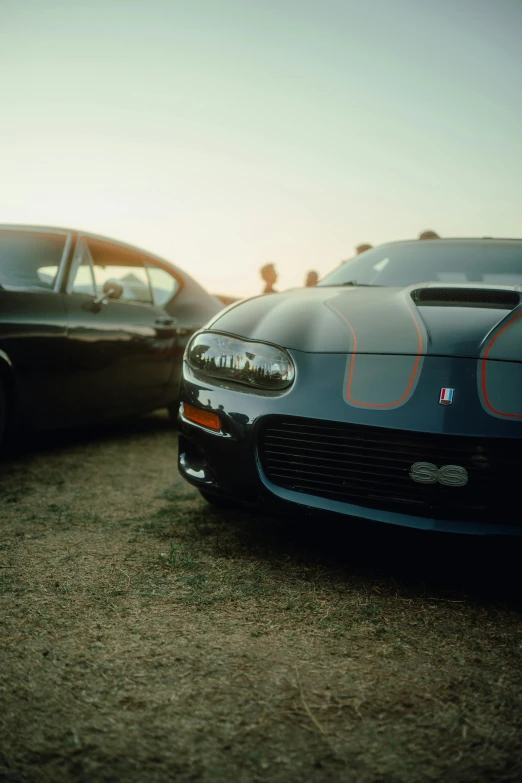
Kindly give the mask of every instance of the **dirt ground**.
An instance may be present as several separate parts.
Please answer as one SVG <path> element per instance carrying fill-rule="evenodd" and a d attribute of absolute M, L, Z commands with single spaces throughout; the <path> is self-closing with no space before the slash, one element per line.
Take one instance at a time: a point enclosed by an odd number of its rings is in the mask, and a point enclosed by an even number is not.
<path fill-rule="evenodd" d="M 311 519 L 271 520 L 245 512 L 216 513 L 176 474 L 176 434 L 162 413 L 134 423 L 63 435 L 56 441 L 34 440 L 0 463 L 0 779 L 8 781 L 190 781 L 199 782 L 288 781 L 385 783 L 522 781 L 522 646 L 520 545 L 428 535 L 409 531 Z"/>

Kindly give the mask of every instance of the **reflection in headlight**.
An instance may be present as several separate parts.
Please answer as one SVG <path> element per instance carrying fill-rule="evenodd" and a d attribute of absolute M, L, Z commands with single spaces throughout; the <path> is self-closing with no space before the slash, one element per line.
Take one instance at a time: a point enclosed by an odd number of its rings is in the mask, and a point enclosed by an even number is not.
<path fill-rule="evenodd" d="M 289 356 L 284 350 L 268 344 L 251 342 L 216 333 L 207 332 L 199 335 L 190 344 L 187 354 L 188 363 L 195 369 L 215 377 L 256 387 L 275 390 L 287 388 L 294 379 L 294 366 Z"/>

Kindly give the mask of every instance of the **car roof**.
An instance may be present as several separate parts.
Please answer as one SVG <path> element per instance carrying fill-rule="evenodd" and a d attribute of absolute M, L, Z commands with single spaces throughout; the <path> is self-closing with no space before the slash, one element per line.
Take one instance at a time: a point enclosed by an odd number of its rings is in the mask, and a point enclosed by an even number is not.
<path fill-rule="evenodd" d="M 29 230 L 30 231 L 39 231 L 47 233 L 55 233 L 76 235 L 111 243 L 130 250 L 137 251 L 168 265 L 181 274 L 186 275 L 187 273 L 170 260 L 142 247 L 125 242 L 121 240 L 87 231 L 68 227 L 30 224 L 0 224 L 0 231 L 6 230 L 19 231 Z"/>
<path fill-rule="evenodd" d="M 0 224 L 0 230 L 25 230 L 74 234 L 78 234 L 103 241 L 110 242 L 129 249 L 138 251 L 157 258 L 175 267 L 174 263 L 146 249 L 112 237 L 83 230 L 69 227 L 31 224 Z M 522 238 L 482 236 L 484 237 L 441 237 L 424 240 L 416 238 L 381 242 L 372 249 L 379 247 L 390 245 L 414 244 L 420 241 L 425 242 L 454 243 L 480 244 L 487 243 L 522 243 Z"/>
<path fill-rule="evenodd" d="M 421 242 L 424 244 L 428 243 L 433 244 L 437 243 L 446 244 L 456 243 L 457 244 L 490 244 L 507 243 L 522 244 L 522 238 L 512 238 L 485 236 L 483 237 L 445 237 L 423 240 L 418 239 L 396 240 L 387 242 L 383 242 L 375 246 L 375 248 L 391 245 L 414 244 Z"/>

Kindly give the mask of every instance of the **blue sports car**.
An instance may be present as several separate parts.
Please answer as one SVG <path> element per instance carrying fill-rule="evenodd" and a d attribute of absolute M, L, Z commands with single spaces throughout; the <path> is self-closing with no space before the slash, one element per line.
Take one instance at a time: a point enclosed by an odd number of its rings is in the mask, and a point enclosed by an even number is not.
<path fill-rule="evenodd" d="M 397 242 L 379 246 L 338 267 L 315 287 L 256 297 L 229 306 L 192 337 L 185 353 L 181 387 L 179 462 L 180 473 L 212 503 L 241 502 L 275 511 L 296 509 L 330 512 L 346 519 L 352 517 L 419 528 L 465 533 L 521 535 L 518 482 L 522 473 L 522 240 L 488 238 Z"/>

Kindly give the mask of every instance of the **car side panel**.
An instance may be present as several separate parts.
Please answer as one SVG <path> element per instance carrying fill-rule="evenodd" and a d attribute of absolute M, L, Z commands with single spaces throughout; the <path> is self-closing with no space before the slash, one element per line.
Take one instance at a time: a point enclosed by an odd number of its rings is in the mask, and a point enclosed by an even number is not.
<path fill-rule="evenodd" d="M 182 274 L 176 269 L 176 275 L 181 283 L 180 289 L 172 300 L 165 307 L 168 314 L 175 318 L 176 324 L 177 341 L 174 354 L 174 367 L 169 381 L 168 396 L 169 400 L 174 400 L 178 398 L 185 349 L 190 339 L 194 333 L 205 326 L 223 307 L 223 303 L 212 296 L 187 275 Z M 162 265 L 165 270 L 169 271 L 168 265 Z"/>
<path fill-rule="evenodd" d="M 64 382 L 67 374 L 66 347 L 67 342 L 65 296 L 51 291 L 0 290 L 0 349 L 11 363 L 14 380 L 14 407 L 10 414 L 29 427 L 53 426 L 68 419 L 69 414 Z"/>
<path fill-rule="evenodd" d="M 69 370 L 68 395 L 79 415 L 105 417 L 149 410 L 163 404 L 176 355 L 177 337 L 174 326 L 162 325 L 161 321 L 168 316 L 164 311 L 151 305 L 111 300 L 99 306 L 94 305 L 92 295 L 68 294 L 67 301 L 68 337 L 67 360 Z"/>

